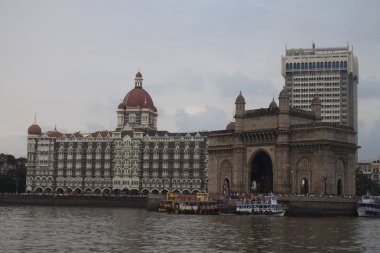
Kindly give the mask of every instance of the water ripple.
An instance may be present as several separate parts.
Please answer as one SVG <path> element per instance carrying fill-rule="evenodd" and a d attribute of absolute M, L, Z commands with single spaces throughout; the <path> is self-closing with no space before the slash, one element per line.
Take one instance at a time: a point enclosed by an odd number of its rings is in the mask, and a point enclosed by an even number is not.
<path fill-rule="evenodd" d="M 110 208 L 58 207 L 4 206 L 0 208 L 0 252 L 116 252 L 232 252 L 380 252 L 377 234 L 380 228 L 380 219 L 365 219 L 354 217 L 315 218 L 279 217 L 261 217 L 226 215 L 212 216 L 173 215 L 162 213 L 148 212 L 142 209 Z"/>

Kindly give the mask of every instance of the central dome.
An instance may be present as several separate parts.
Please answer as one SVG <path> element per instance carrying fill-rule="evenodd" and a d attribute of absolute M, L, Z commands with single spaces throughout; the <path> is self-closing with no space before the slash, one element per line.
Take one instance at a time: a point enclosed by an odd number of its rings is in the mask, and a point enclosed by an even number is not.
<path fill-rule="evenodd" d="M 153 103 L 153 101 L 147 91 L 146 91 L 142 88 L 135 88 L 128 92 L 123 101 L 123 104 L 127 107 L 133 107 L 150 108 L 155 112 L 157 112 L 157 110 Z"/>
<path fill-rule="evenodd" d="M 135 80 L 135 88 L 128 92 L 124 99 L 122 104 L 120 104 L 118 108 L 121 109 L 124 107 L 126 108 L 131 107 L 147 108 L 152 110 L 157 113 L 157 110 L 149 93 L 142 88 L 142 75 L 139 71 L 136 75 Z"/>

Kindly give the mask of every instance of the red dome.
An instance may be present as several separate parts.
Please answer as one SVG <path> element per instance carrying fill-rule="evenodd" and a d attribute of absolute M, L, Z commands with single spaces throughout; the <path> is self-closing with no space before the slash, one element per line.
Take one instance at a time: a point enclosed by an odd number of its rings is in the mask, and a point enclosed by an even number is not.
<path fill-rule="evenodd" d="M 41 135 L 41 131 L 42 133 L 40 126 L 36 124 L 32 124 L 28 129 L 28 135 Z"/>
<path fill-rule="evenodd" d="M 137 72 L 136 77 L 137 78 L 142 78 L 142 74 L 139 72 L 141 71 Z"/>
<path fill-rule="evenodd" d="M 118 109 L 125 109 L 125 107 L 124 103 L 120 103 L 118 107 Z"/>
<path fill-rule="evenodd" d="M 149 94 L 144 89 L 140 87 L 137 87 L 128 92 L 123 101 L 123 104 L 127 107 L 133 107 L 150 108 L 155 112 L 157 112 L 157 110 L 153 103 L 153 102 Z"/>

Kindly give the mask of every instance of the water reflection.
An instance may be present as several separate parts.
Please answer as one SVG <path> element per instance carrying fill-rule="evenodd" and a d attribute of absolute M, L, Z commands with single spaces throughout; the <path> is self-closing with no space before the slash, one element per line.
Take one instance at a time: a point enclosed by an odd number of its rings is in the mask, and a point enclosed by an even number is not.
<path fill-rule="evenodd" d="M 258 217 L 229 215 L 211 216 L 200 216 L 172 215 L 160 213 L 147 212 L 141 209 L 111 208 L 55 207 L 11 206 L 13 207 L 0 207 L 0 230 L 1 246 L 0 251 L 6 249 L 6 252 L 290 252 L 335 252 L 339 251 L 360 252 L 380 252 L 380 248 L 377 243 L 380 219 L 365 219 L 354 217 L 309 218 L 305 217 Z"/>

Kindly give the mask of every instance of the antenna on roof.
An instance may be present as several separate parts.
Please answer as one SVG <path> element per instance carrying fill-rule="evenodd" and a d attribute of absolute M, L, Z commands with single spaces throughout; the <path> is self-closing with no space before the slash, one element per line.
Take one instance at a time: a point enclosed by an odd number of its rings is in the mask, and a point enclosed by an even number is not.
<path fill-rule="evenodd" d="M 35 112 L 34 119 L 34 124 L 36 124 L 36 114 Z"/>
<path fill-rule="evenodd" d="M 55 123 L 54 131 L 57 131 L 57 128 Z"/>

